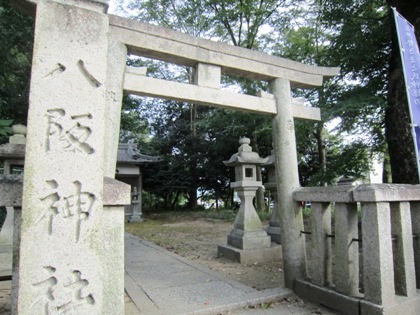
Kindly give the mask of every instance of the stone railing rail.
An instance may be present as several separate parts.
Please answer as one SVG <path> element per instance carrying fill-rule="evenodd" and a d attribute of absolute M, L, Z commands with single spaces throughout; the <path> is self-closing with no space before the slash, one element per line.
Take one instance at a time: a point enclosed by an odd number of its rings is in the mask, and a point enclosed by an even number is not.
<path fill-rule="evenodd" d="M 299 188 L 292 194 L 295 201 L 311 202 L 310 231 L 300 231 L 304 234 L 310 234 L 311 241 L 306 242 L 308 255 L 312 258 L 308 268 L 308 279 L 298 279 L 295 284 L 296 293 L 306 298 L 339 310 L 346 314 L 414 314 L 420 307 L 420 295 L 417 290 L 420 286 L 420 185 L 377 184 L 372 185 Z"/>

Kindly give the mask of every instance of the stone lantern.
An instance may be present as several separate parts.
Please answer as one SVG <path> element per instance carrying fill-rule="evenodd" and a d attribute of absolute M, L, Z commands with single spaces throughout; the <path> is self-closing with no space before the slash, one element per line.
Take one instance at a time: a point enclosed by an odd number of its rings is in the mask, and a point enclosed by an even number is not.
<path fill-rule="evenodd" d="M 276 172 L 275 167 L 275 159 L 273 150 L 268 158 L 267 163 L 263 165 L 267 171 L 268 182 L 264 184 L 265 188 L 270 191 L 270 193 L 274 200 L 274 206 L 272 210 L 272 213 L 270 217 L 269 226 L 267 229 L 267 234 L 271 236 L 271 240 L 277 244 L 281 244 L 280 219 L 277 196 Z"/>
<path fill-rule="evenodd" d="M 132 213 L 131 218 L 127 221 L 132 222 L 143 222 L 142 214 L 140 210 L 140 206 L 139 193 L 136 186 L 135 185 L 131 193 L 131 207 Z"/>
<path fill-rule="evenodd" d="M 262 186 L 262 182 L 257 180 L 256 171 L 257 165 L 266 164 L 269 158 L 261 158 L 256 152 L 252 152 L 250 145 L 250 139 L 246 138 L 242 138 L 239 142 L 241 144 L 237 153 L 233 154 L 229 160 L 224 162 L 225 165 L 235 167 L 235 182 L 232 182 L 230 186 L 236 191 L 241 201 L 239 211 L 234 222 L 234 226 L 227 238 L 227 245 L 218 247 L 218 256 L 223 256 L 235 261 L 242 263 L 251 263 L 268 261 L 276 257 L 281 258 L 281 252 L 279 248 L 272 249 L 270 237 L 262 227 L 262 223 L 253 205 L 253 199 L 258 188 Z"/>

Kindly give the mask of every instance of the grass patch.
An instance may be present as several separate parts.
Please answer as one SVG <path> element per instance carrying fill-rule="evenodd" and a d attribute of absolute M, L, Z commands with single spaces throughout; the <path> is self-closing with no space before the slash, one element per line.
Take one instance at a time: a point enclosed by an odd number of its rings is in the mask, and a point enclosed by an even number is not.
<path fill-rule="evenodd" d="M 203 255 L 214 255 L 216 248 L 212 240 L 222 237 L 223 241 L 232 225 L 232 223 L 217 219 L 208 219 L 209 215 L 193 215 L 189 212 L 183 213 L 178 213 L 174 216 L 168 216 L 168 213 L 161 213 L 155 214 L 148 214 L 143 222 L 137 223 L 126 223 L 125 228 L 126 232 L 133 234 L 187 258 Z"/>
<path fill-rule="evenodd" d="M 193 220 L 205 219 L 212 220 L 220 220 L 229 222 L 234 220 L 237 212 L 233 210 L 227 209 L 220 209 L 218 210 L 213 209 L 209 210 L 189 211 L 163 211 L 151 213 L 144 213 L 145 218 L 150 220 L 170 222 L 184 221 Z"/>

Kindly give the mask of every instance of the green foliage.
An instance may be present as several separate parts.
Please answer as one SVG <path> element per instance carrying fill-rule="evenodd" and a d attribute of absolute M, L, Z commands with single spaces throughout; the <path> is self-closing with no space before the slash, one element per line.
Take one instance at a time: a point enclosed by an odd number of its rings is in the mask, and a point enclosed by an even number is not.
<path fill-rule="evenodd" d="M 198 211 L 188 211 L 184 210 L 175 212 L 165 209 L 160 208 L 155 211 L 150 211 L 144 213 L 146 221 L 150 222 L 150 220 L 155 221 L 176 222 L 182 220 L 195 220 L 202 219 L 220 221 L 225 221 L 229 222 L 234 220 L 236 216 L 236 211 L 229 209 L 222 208 L 218 210 L 212 209 L 206 210 L 202 209 Z"/>
<path fill-rule="evenodd" d="M 320 167 L 319 153 L 315 137 L 315 133 L 313 127 L 310 123 L 301 122 L 296 125 L 299 168 L 299 175 L 301 186 L 321 186 L 325 183 L 331 185 L 336 183 L 337 179 L 341 176 L 348 176 L 363 179 L 367 178 L 371 167 L 371 148 L 368 142 L 358 141 L 350 142 L 344 140 L 342 136 L 330 133 L 324 130 L 324 140 L 326 156 L 327 156 L 325 168 Z"/>
<path fill-rule="evenodd" d="M 391 22 L 387 5 L 385 1 L 377 0 L 373 1 L 369 0 L 351 1 L 346 0 L 336 1 L 328 0 L 322 2 L 320 18 L 324 27 L 330 29 L 330 44 L 328 54 L 332 62 L 341 66 L 341 74 L 334 82 L 331 91 L 334 95 L 335 102 L 326 104 L 325 110 L 333 116 L 340 118 L 340 123 L 336 128 L 336 133 L 345 133 L 353 135 L 357 142 L 363 141 L 373 154 L 377 152 L 383 154 L 387 149 L 385 137 L 385 125 L 384 120 L 387 103 L 387 89 L 391 42 L 390 27 Z"/>
<path fill-rule="evenodd" d="M 260 48 L 259 38 L 262 27 L 271 21 L 280 20 L 280 15 L 279 8 L 285 6 L 288 1 L 259 0 L 237 1 L 226 1 L 208 0 L 207 4 L 213 12 L 213 20 L 215 23 L 215 32 L 218 37 L 225 41 L 229 40 L 234 46 L 239 46 L 251 49 L 256 49 Z"/>
<path fill-rule="evenodd" d="M 11 126 L 13 122 L 13 120 L 10 120 L 0 119 L 0 138 L 1 138 L 13 133 Z"/>
<path fill-rule="evenodd" d="M 309 207 L 303 207 L 302 210 L 302 214 L 304 219 L 306 219 L 310 218 L 312 211 L 310 210 L 313 210 Z"/>
<path fill-rule="evenodd" d="M 257 211 L 257 213 L 259 217 L 262 222 L 268 221 L 270 219 L 271 213 L 268 211 Z"/>
<path fill-rule="evenodd" d="M 157 0 L 136 1 L 132 0 L 130 1 L 120 1 L 119 11 L 128 16 L 135 19 L 173 29 L 195 36 L 203 36 L 210 35 L 208 33 L 211 28 L 211 18 L 209 18 L 210 13 L 206 4 L 206 0 L 191 0 L 187 1 L 165 0 Z M 128 3 L 127 7 L 124 6 Z"/>
<path fill-rule="evenodd" d="M 124 143 L 133 142 L 140 143 L 143 150 L 146 148 L 147 151 L 147 144 L 150 140 L 149 136 L 150 130 L 147 120 L 142 116 L 142 104 L 143 102 L 141 98 L 130 97 L 126 95 L 123 98 L 123 106 L 121 114 L 120 131 L 120 142 Z"/>
<path fill-rule="evenodd" d="M 32 51 L 34 22 L 32 18 L 21 14 L 11 7 L 9 0 L 0 0 L 0 116 L 3 119 L 12 119 L 17 123 L 21 123 L 26 124 L 28 105 L 29 85 Z"/>
<path fill-rule="evenodd" d="M 270 154 L 271 144 L 270 119 L 264 116 L 247 114 L 170 101 L 150 99 L 135 99 L 131 97 L 126 99 L 122 121 L 122 129 L 129 130 L 132 126 L 131 122 L 139 121 L 151 134 L 150 141 L 139 141 L 143 152 L 159 155 L 162 159 L 161 164 L 148 167 L 145 172 L 145 186 L 163 208 L 178 209 L 182 198 L 188 198 L 188 206 L 195 208 L 194 201 L 198 190 L 206 197 L 216 200 L 223 200 L 225 204 L 231 204 L 231 193 L 229 184 L 234 172 L 227 168 L 222 163 L 237 151 L 239 138 L 245 136 L 251 137 L 254 150 L 264 155 Z M 222 4 L 211 1 L 144 1 L 140 3 L 132 1 L 129 7 L 131 15 L 143 21 L 167 27 L 193 35 L 210 38 L 215 35 L 222 40 L 230 38 L 235 44 L 251 48 L 255 46 L 258 31 L 270 16 L 277 16 L 276 8 L 285 2 L 281 1 L 270 1 Z M 148 66 L 148 76 L 182 82 L 191 82 L 194 70 L 189 68 L 177 68 L 166 63 L 149 61 L 145 59 L 133 58 L 128 61 L 130 66 Z M 247 94 L 255 95 L 258 90 L 266 88 L 267 84 L 224 76 L 222 85 L 227 86 L 235 85 Z M 220 25 L 228 26 L 222 36 Z M 236 14 L 236 5 L 241 5 L 240 13 Z M 122 133 L 122 136 L 133 135 L 132 131 Z M 254 5 L 260 4 L 260 8 L 256 9 Z"/>
<path fill-rule="evenodd" d="M 176 209 L 184 198 L 192 199 L 197 189 L 208 197 L 230 204 L 231 194 L 228 183 L 233 179 L 233 171 L 221 163 L 237 151 L 238 139 L 243 136 L 250 136 L 252 148 L 262 156 L 268 156 L 271 152 L 271 118 L 263 116 L 192 105 L 176 102 L 142 98 L 126 98 L 122 120 L 123 137 L 135 136 L 143 151 L 161 156 L 163 162 L 146 170 L 145 185 L 161 207 Z M 314 65 L 337 65 L 339 61 L 330 48 L 335 32 L 328 29 L 319 13 L 324 8 L 314 1 L 300 9 L 298 2 L 274 1 L 219 2 L 211 1 L 155 1 L 131 2 L 129 8 L 132 15 L 144 21 L 175 29 L 192 35 L 210 38 L 217 36 L 218 40 L 229 41 L 235 45 L 255 49 L 270 49 L 273 54 Z M 333 182 L 341 175 L 364 176 L 369 168 L 370 150 L 382 150 L 382 138 L 381 112 L 377 110 L 377 103 L 384 100 L 380 97 L 367 99 L 370 89 L 344 84 L 338 80 L 312 91 L 294 90 L 295 95 L 304 97 L 310 105 L 322 108 L 324 121 L 320 124 L 296 122 L 296 130 L 298 142 L 300 180 L 303 185 L 320 185 Z M 189 68 L 177 68 L 165 63 L 136 58 L 128 61 L 130 66 L 147 66 L 149 76 L 181 82 L 190 82 L 194 70 Z M 221 82 L 224 87 L 232 87 L 246 94 L 256 95 L 258 90 L 267 90 L 267 83 L 224 75 Z M 336 134 L 344 131 L 352 135 L 376 132 L 375 136 L 358 139 L 354 144 L 346 142 Z M 342 117 L 342 123 L 334 135 L 329 135 L 322 124 L 337 117 Z M 269 33 L 261 32 L 263 27 L 276 25 Z M 305 24 L 297 27 L 298 21 L 303 19 Z M 355 98 L 358 91 L 360 98 Z"/>
<path fill-rule="evenodd" d="M 228 209 L 221 209 L 219 210 L 206 210 L 204 213 L 206 218 L 209 219 L 216 220 L 227 221 L 229 222 L 234 221 L 234 220 L 236 216 L 236 211 Z"/>
<path fill-rule="evenodd" d="M 335 184 L 337 180 L 340 176 L 346 176 L 361 179 L 366 179 L 370 169 L 370 155 L 369 147 L 365 144 L 361 142 L 353 142 L 346 144 L 339 144 L 331 145 L 332 150 L 327 151 L 328 157 L 326 171 L 319 171 L 312 175 L 309 185 L 314 186 L 320 186 L 324 183 L 330 184 Z"/>

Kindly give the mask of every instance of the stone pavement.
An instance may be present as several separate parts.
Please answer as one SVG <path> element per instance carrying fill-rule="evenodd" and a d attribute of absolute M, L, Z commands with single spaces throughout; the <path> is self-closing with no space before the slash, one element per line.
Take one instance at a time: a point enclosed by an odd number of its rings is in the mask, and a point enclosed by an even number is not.
<path fill-rule="evenodd" d="M 308 314 L 335 314 L 306 303 L 278 303 L 285 298 L 290 300 L 299 301 L 289 289 L 281 288 L 259 291 L 235 281 L 227 279 L 222 275 L 204 266 L 189 260 L 133 235 L 126 233 L 125 238 L 125 288 L 129 298 L 126 304 L 126 315 L 142 314 L 149 315 L 166 314 L 170 315 L 185 314 L 227 314 L 268 315 L 275 314 L 279 315 L 294 314 L 304 315 Z M 275 301 L 269 309 L 247 308 L 253 305 L 268 304 Z"/>
<path fill-rule="evenodd" d="M 299 315 L 322 314 L 329 315 L 338 314 L 301 301 L 290 290 L 282 288 L 259 291 L 235 281 L 230 280 L 202 265 L 184 258 L 152 243 L 127 233 L 125 237 L 125 315 L 183 315 L 192 314 L 196 315 L 213 314 L 246 315 Z M 10 293 L 11 281 L 0 281 L 0 315 L 10 315 Z M 266 309 L 259 305 L 271 305 Z"/>
<path fill-rule="evenodd" d="M 7 281 L 0 281 L 0 314 L 3 315 L 9 315 L 11 312 L 11 301 L 10 297 L 11 289 L 11 281 L 9 280 Z"/>

